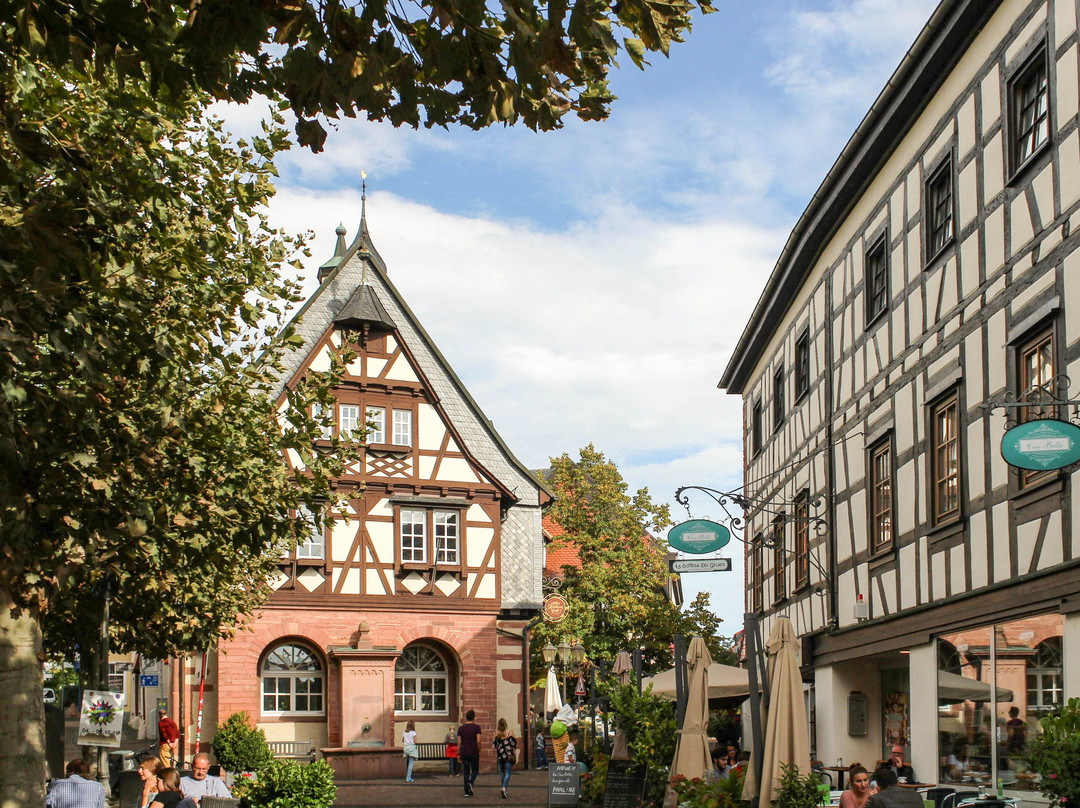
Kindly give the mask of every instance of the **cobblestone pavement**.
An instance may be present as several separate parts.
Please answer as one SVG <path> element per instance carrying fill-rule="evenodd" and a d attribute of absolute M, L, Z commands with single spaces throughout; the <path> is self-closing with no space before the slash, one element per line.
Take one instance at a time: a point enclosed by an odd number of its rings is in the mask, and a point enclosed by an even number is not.
<path fill-rule="evenodd" d="M 451 777 L 445 772 L 419 772 L 414 774 L 415 783 L 407 783 L 402 780 L 367 780 L 339 781 L 335 808 L 441 808 L 445 806 L 502 806 L 506 808 L 532 808 L 546 805 L 547 771 L 523 771 L 515 769 L 511 780 L 508 799 L 501 798 L 499 775 L 494 771 L 482 771 L 476 780 L 474 796 L 469 798 L 464 797 L 461 777 Z"/>

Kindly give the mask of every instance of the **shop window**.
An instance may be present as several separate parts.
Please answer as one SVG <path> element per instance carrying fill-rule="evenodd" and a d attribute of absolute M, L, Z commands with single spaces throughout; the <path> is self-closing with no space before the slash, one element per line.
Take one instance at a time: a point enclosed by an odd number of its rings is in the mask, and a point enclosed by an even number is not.
<path fill-rule="evenodd" d="M 318 657 L 310 650 L 300 644 L 286 643 L 273 648 L 266 656 L 261 667 L 262 715 L 322 715 L 325 710 L 325 671 Z"/>
<path fill-rule="evenodd" d="M 449 672 L 447 663 L 441 655 L 431 647 L 417 644 L 406 647 L 395 664 L 395 702 L 394 709 L 396 715 L 448 715 Z"/>
<path fill-rule="evenodd" d="M 1063 616 L 1058 612 L 1018 618 L 1012 621 L 968 629 L 938 637 L 938 755 L 941 762 L 938 778 L 941 783 L 962 784 L 965 788 L 992 787 L 1001 781 L 1007 792 L 1038 792 L 1037 777 L 1029 762 L 1030 744 L 1039 731 L 1039 718 L 1063 702 L 1063 659 L 1066 652 L 1063 641 Z"/>

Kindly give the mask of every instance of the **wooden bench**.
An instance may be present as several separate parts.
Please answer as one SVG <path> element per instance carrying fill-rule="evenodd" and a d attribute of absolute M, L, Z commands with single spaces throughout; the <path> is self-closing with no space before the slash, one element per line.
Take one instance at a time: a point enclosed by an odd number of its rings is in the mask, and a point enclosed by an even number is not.
<path fill-rule="evenodd" d="M 313 739 L 306 741 L 269 741 L 268 745 L 275 759 L 298 760 L 312 762 L 316 759 L 316 752 Z"/>

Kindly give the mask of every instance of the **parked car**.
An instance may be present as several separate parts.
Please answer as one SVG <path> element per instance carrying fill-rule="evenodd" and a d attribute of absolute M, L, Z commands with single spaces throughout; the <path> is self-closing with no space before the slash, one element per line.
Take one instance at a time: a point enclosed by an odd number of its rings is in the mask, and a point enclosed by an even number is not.
<path fill-rule="evenodd" d="M 43 700 L 44 704 L 48 705 L 56 703 L 56 694 L 54 689 L 46 686 L 43 691 Z"/>

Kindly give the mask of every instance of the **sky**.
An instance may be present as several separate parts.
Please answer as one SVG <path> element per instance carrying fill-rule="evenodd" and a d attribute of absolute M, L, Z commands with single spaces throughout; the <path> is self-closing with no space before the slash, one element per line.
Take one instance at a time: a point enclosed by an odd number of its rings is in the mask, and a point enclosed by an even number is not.
<path fill-rule="evenodd" d="M 563 130 L 537 134 L 523 127 L 415 131 L 362 120 L 343 120 L 330 134 L 322 155 L 295 148 L 276 160 L 281 175 L 269 214 L 273 223 L 292 232 L 311 231 L 311 257 L 305 262 L 305 293 L 315 292 L 317 267 L 333 254 L 335 226 L 345 224 L 350 242 L 359 227 L 362 171 L 366 171 L 368 228 L 395 284 L 512 451 L 530 468 L 545 468 L 551 458 L 592 443 L 619 466 L 632 491 L 646 486 L 655 501 L 670 504 L 673 520 L 724 517 L 720 508 L 702 495 L 691 495 L 690 514 L 673 500 L 679 486 L 696 485 L 728 491 L 742 485 L 741 402 L 716 386 L 790 231 L 834 161 L 934 9 L 933 0 L 714 0 L 719 12 L 695 19 L 692 33 L 666 57 L 653 55 L 644 73 L 625 58 L 611 81 L 618 100 L 604 123 L 568 120 Z M 744 610 L 742 545 L 734 539 L 722 553 L 733 558 L 733 571 L 682 575 L 686 601 L 705 590 L 727 636 L 740 629 Z M 259 109 L 219 109 L 235 132 L 245 131 Z"/>

